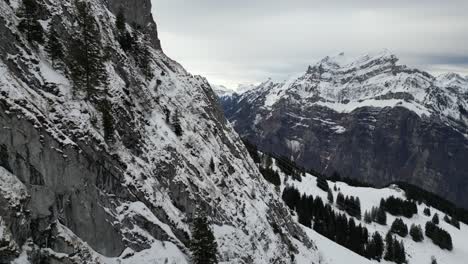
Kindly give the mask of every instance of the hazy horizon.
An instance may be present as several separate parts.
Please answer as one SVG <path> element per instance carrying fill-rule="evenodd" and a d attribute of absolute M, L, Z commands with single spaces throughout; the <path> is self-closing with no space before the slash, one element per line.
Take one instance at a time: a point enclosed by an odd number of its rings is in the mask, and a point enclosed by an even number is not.
<path fill-rule="evenodd" d="M 314 64 L 326 56 L 332 56 L 342 52 L 352 57 L 387 49 L 400 58 L 400 63 L 436 74 L 453 71 L 468 76 L 468 33 L 468 20 L 465 13 L 468 8 L 468 1 L 455 0 L 450 3 L 442 1 L 413 1 L 409 3 L 403 1 L 379 2 L 364 0 L 349 2 L 336 0 L 325 3 L 301 0 L 284 2 L 277 0 L 266 0 L 226 2 L 211 0 L 188 2 L 180 0 L 152 0 L 153 9 L 164 51 L 171 57 L 180 62 L 190 73 L 203 75 L 212 83 L 234 88 L 239 84 L 258 83 L 270 78 L 277 80 L 283 80 L 294 74 L 304 72 L 308 65 Z"/>

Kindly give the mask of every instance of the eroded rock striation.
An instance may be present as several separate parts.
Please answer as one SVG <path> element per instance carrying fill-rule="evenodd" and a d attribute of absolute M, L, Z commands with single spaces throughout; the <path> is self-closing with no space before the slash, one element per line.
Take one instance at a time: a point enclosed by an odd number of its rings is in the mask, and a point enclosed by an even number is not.
<path fill-rule="evenodd" d="M 314 244 L 293 219 L 281 200 L 277 190 L 264 181 L 237 134 L 225 119 L 214 92 L 204 77 L 192 75 L 163 53 L 152 16 L 150 0 L 117 1 L 109 0 L 88 1 L 93 19 L 99 29 L 98 39 L 102 49 L 106 79 L 102 87 L 96 87 L 102 101 L 86 98 L 84 91 L 71 79 L 70 54 L 74 51 L 69 42 L 79 34 L 75 1 L 39 0 L 38 19 L 46 37 L 53 27 L 57 32 L 65 56 L 54 62 L 42 43 L 29 41 L 19 28 L 21 1 L 0 1 L 0 180 L 0 263 L 18 260 L 34 263 L 187 263 L 191 260 L 188 248 L 191 235 L 190 226 L 194 212 L 199 208 L 208 213 L 219 248 L 219 260 L 228 263 L 294 263 L 299 257 L 314 261 L 318 257 Z M 119 42 L 115 22 L 118 11 L 123 10 L 127 20 L 126 28 L 135 39 L 136 48 L 124 50 Z M 215 165 L 214 169 L 209 166 L 211 159 Z"/>

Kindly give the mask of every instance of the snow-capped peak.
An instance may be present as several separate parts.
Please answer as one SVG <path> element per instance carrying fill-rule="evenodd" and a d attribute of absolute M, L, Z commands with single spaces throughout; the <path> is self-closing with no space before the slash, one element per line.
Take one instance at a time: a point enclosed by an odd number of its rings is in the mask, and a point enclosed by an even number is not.
<path fill-rule="evenodd" d="M 343 52 L 342 52 L 335 56 L 328 56 L 316 63 L 315 66 L 335 68 L 335 69 L 342 68 L 360 68 L 369 64 L 374 61 L 379 61 L 383 62 L 390 61 L 396 63 L 398 60 L 397 56 L 392 53 L 389 50 L 385 49 L 375 53 L 370 53 L 358 56 L 351 56 L 347 55 Z"/>
<path fill-rule="evenodd" d="M 270 108 L 279 102 L 285 100 L 290 103 L 306 106 L 318 105 L 330 108 L 340 112 L 350 112 L 362 107 L 404 107 L 416 113 L 420 116 L 429 116 L 435 113 L 455 119 L 460 119 L 459 105 L 466 108 L 468 102 L 461 96 L 468 91 L 468 80 L 457 74 L 446 74 L 437 78 L 426 72 L 408 67 L 398 63 L 399 58 L 387 49 L 376 53 L 371 53 L 355 57 L 341 53 L 335 56 L 326 57 L 307 69 L 306 73 L 279 83 L 275 83 L 270 79 L 262 83 L 255 89 L 241 96 L 250 100 L 263 100 L 263 107 Z"/>
<path fill-rule="evenodd" d="M 459 74 L 457 73 L 451 72 L 447 72 L 449 73 L 445 73 L 438 76 L 437 79 L 441 81 L 447 80 L 453 81 L 451 80 L 463 81 L 467 81 L 467 79 Z"/>
<path fill-rule="evenodd" d="M 229 88 L 223 85 L 210 84 L 216 94 L 221 97 L 230 97 L 236 94 L 240 95 L 251 90 L 256 88 L 258 86 L 254 84 L 238 84 L 236 88 Z"/>

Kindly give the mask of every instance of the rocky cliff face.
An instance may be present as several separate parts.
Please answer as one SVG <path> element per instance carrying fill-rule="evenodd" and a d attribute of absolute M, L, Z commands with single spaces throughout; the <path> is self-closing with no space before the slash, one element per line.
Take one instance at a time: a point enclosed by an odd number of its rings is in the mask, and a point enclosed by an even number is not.
<path fill-rule="evenodd" d="M 264 181 L 237 135 L 226 121 L 209 84 L 204 78 L 191 75 L 162 52 L 157 35 L 156 25 L 150 16 L 150 0 L 118 1 L 89 1 L 94 18 L 99 25 L 101 41 L 106 50 L 107 95 L 111 105 L 110 112 L 114 125 L 113 140 L 105 140 L 104 117 L 100 105 L 77 94 L 66 63 L 57 67 L 41 44 L 30 43 L 18 29 L 20 0 L 0 1 L 0 250 L 0 262 L 19 261 L 26 263 L 189 263 L 190 221 L 196 208 L 206 211 L 210 217 L 219 247 L 219 259 L 226 263 L 295 263 L 297 259 L 318 260 L 316 248 L 284 207 L 276 190 Z M 56 27 L 66 55 L 71 51 L 67 42 L 75 33 L 76 8 L 73 1 L 45 0 L 41 3 L 40 24 L 47 33 L 51 24 Z M 149 51 L 148 65 L 154 77 L 148 78 L 137 63 L 136 55 L 124 51 L 116 40 L 115 14 L 122 7 L 129 23 L 127 29 L 141 33 L 139 44 Z M 174 133 L 174 119 L 181 126 L 182 136 Z M 209 165 L 211 158 L 216 166 L 213 171 Z"/>
<path fill-rule="evenodd" d="M 153 48 L 157 49 L 161 49 L 161 44 L 158 35 L 157 26 L 154 20 L 151 12 L 152 10 L 151 0 L 108 0 L 108 7 L 111 12 L 116 15 L 122 10 L 129 22 L 132 26 L 137 28 L 141 28 L 149 38 L 151 44 Z"/>
<path fill-rule="evenodd" d="M 403 181 L 415 184 L 450 199 L 460 206 L 468 207 L 468 198 L 465 194 L 468 189 L 468 179 L 466 159 L 468 155 L 468 80 L 456 74 L 449 74 L 436 78 L 427 73 L 398 64 L 397 57 L 387 52 L 371 55 L 350 59 L 342 54 L 335 57 L 329 57 L 310 67 L 304 75 L 281 83 L 267 81 L 251 91 L 222 100 L 228 118 L 240 134 L 259 146 L 261 150 L 287 156 L 305 167 L 330 175 L 337 172 L 343 176 L 356 178 L 380 186 L 396 181 Z"/>

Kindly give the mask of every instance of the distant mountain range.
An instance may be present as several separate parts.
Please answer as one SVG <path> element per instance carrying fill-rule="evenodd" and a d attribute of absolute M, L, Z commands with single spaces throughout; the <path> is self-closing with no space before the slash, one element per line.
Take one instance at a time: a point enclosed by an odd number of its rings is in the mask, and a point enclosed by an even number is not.
<path fill-rule="evenodd" d="M 257 145 L 262 150 L 288 157 L 302 166 L 330 175 L 337 173 L 344 176 L 356 178 L 380 186 L 396 181 L 403 181 L 417 185 L 441 195 L 464 207 L 468 207 L 468 165 L 466 161 L 468 156 L 468 78 L 452 73 L 436 77 L 426 72 L 399 64 L 396 56 L 387 51 L 351 59 L 343 54 L 332 57 L 328 57 L 309 67 L 304 74 L 283 82 L 269 80 L 242 94 L 227 94 L 218 93 L 226 115 L 240 135 Z"/>

